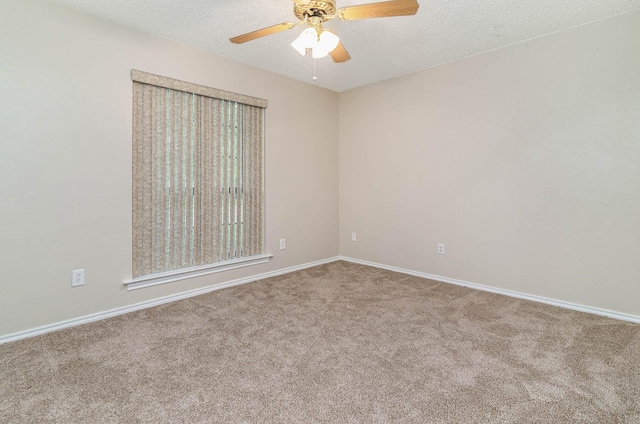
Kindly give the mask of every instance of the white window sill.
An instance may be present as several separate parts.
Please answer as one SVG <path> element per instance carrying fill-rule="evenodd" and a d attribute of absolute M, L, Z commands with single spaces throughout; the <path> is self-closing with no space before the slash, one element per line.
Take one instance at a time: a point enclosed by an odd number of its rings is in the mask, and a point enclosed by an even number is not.
<path fill-rule="evenodd" d="M 123 284 L 127 286 L 127 290 L 133 290 L 163 284 L 220 272 L 268 262 L 274 256 L 269 254 L 248 257 L 221 262 L 213 264 L 196 267 L 182 269 L 160 273 L 147 275 L 123 281 Z"/>

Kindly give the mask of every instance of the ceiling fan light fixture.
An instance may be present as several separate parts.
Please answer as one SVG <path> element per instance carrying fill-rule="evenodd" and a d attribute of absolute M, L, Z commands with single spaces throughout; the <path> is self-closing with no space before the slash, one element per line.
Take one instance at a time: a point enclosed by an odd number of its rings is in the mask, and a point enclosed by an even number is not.
<path fill-rule="evenodd" d="M 307 48 L 303 39 L 302 41 L 300 37 L 297 37 L 291 44 L 292 47 L 299 53 L 303 56 L 306 54 Z"/>
<path fill-rule="evenodd" d="M 331 32 L 326 30 L 321 33 L 316 47 L 320 47 L 322 50 L 326 50 L 327 54 L 335 49 L 338 45 L 340 40 L 338 36 Z"/>
<path fill-rule="evenodd" d="M 312 49 L 312 56 L 314 59 L 318 59 L 326 57 L 329 53 L 330 52 L 318 46 L 317 46 Z"/>
<path fill-rule="evenodd" d="M 318 38 L 315 28 L 309 27 L 304 30 L 291 44 L 292 47 L 302 55 L 304 56 L 309 48 L 313 48 L 316 46 Z"/>

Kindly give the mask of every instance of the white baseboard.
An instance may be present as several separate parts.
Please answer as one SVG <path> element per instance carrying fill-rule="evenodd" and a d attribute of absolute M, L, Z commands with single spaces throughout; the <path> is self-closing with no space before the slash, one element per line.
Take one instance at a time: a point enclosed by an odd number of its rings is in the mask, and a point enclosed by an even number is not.
<path fill-rule="evenodd" d="M 425 273 L 342 256 L 337 256 L 322 260 L 255 275 L 171 295 L 101 312 L 80 317 L 11 334 L 0 336 L 0 344 L 27 338 L 124 314 L 176 301 L 222 289 L 252 282 L 297 271 L 316 266 L 342 260 L 424 278 L 471 288 L 517 298 L 524 299 L 569 309 L 636 323 L 640 323 L 640 316 L 633 315 L 551 299 L 483 285 Z"/>
<path fill-rule="evenodd" d="M 325 259 L 295 266 L 220 283 L 205 287 L 175 294 L 134 304 L 84 316 L 11 334 L 0 336 L 0 344 L 6 343 L 39 335 L 116 316 L 176 301 L 222 289 L 256 281 L 293 272 L 312 267 L 333 262 L 338 261 L 340 257 L 333 257 Z"/>
<path fill-rule="evenodd" d="M 592 314 L 609 317 L 615 319 L 636 323 L 640 323 L 640 316 L 621 313 L 609 310 L 572 303 L 518 292 L 509 290 L 501 289 L 483 285 L 455 279 L 395 267 L 353 258 L 340 256 L 339 259 L 345 261 L 374 267 L 424 278 L 471 288 L 503 295 L 516 298 L 528 300 Z"/>

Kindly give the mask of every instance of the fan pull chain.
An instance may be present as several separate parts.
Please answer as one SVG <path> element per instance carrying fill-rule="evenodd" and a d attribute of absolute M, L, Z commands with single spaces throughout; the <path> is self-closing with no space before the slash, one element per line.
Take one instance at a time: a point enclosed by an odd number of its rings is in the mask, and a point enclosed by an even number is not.
<path fill-rule="evenodd" d="M 316 72 L 316 60 L 317 59 L 313 58 L 313 81 L 315 82 L 317 81 Z"/>

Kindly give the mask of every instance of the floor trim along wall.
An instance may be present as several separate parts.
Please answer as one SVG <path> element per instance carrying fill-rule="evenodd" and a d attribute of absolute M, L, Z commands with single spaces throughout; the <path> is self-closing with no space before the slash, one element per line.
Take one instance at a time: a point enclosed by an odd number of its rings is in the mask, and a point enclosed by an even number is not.
<path fill-rule="evenodd" d="M 184 292 L 131 305 L 80 317 L 3 336 L 0 336 L 0 344 L 6 343 L 39 335 L 116 316 L 143 309 L 160 305 L 222 289 L 252 282 L 305 269 L 324 264 L 339 261 L 339 256 L 326 259 L 255 275 Z"/>
<path fill-rule="evenodd" d="M 578 311 L 605 316 L 615 319 L 637 323 L 640 323 L 640 316 L 631 315 L 598 308 L 592 307 L 506 290 L 469 282 L 386 265 L 343 256 L 338 256 L 312 262 L 217 284 L 160 298 L 138 303 L 131 305 L 68 320 L 32 329 L 3 336 L 0 336 L 0 344 L 27 338 L 123 314 L 180 300 L 218 290 L 297 271 L 316 266 L 341 260 L 438 281 L 513 297 L 547 304 Z"/>
<path fill-rule="evenodd" d="M 569 309 L 597 315 L 606 316 L 615 319 L 636 323 L 640 323 L 640 316 L 633 315 L 592 307 L 542 297 L 483 285 L 420 272 L 381 264 L 348 257 L 340 256 L 339 259 L 345 261 L 374 267 L 433 280 L 457 285 L 494 293 L 516 298 L 529 300 Z"/>

